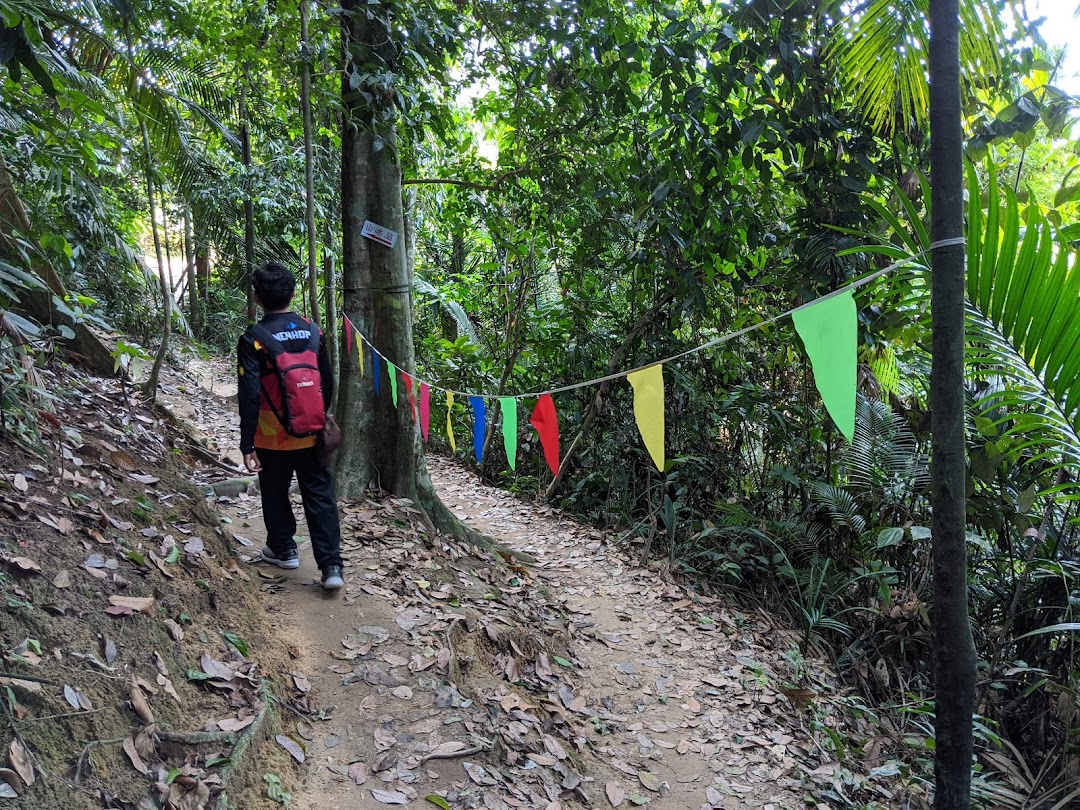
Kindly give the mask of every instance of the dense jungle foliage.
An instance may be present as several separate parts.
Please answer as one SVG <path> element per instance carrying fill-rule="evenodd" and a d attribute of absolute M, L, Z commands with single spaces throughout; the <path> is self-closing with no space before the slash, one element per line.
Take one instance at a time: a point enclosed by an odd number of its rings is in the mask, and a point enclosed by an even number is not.
<path fill-rule="evenodd" d="M 194 0 L 0 0 L 0 294 L 5 437 L 41 452 L 33 424 L 48 398 L 33 374 L 72 330 L 31 320 L 19 303 L 55 270 L 66 313 L 119 331 L 116 367 L 148 360 L 162 333 L 162 308 L 187 340 L 172 352 L 230 350 L 247 317 L 246 266 L 274 257 L 317 287 L 320 313 L 337 311 L 342 94 L 392 99 L 399 116 L 397 146 L 375 126 L 375 148 L 398 149 L 412 239 L 418 370 L 434 383 L 490 394 L 542 390 L 643 364 L 761 321 L 903 258 L 914 259 L 860 290 L 860 387 L 855 440 L 848 444 L 831 424 L 790 323 L 783 321 L 666 367 L 668 465 L 659 475 L 637 436 L 629 387 L 620 381 L 557 395 L 565 466 L 552 482 L 531 432 L 522 431 L 517 473 L 508 471 L 499 442 L 491 442 L 479 475 L 527 495 L 547 499 L 622 532 L 648 562 L 784 614 L 802 630 L 787 677 L 797 689 L 808 652 L 829 656 L 857 689 L 849 700 L 888 736 L 909 740 L 913 774 L 924 773 L 932 744 L 930 645 L 928 158 L 925 0 L 678 2 L 396 0 L 386 5 L 400 36 L 392 73 L 342 74 L 338 7 L 312 3 L 306 43 L 295 4 Z M 1075 648 L 1080 600 L 1080 389 L 1073 384 L 1080 370 L 1080 140 L 1077 99 L 1058 85 L 1065 64 L 1016 2 L 961 2 L 964 113 L 967 138 L 969 555 L 971 612 L 979 655 L 980 766 L 1017 777 L 976 783 L 993 807 L 1063 807 L 1077 793 L 1080 677 Z M 304 69 L 311 74 L 313 205 L 319 267 L 309 265 L 305 232 L 305 141 L 299 90 Z M 832 736 L 838 758 L 858 757 L 866 741 Z M 431 445 L 450 451 L 434 429 Z"/>

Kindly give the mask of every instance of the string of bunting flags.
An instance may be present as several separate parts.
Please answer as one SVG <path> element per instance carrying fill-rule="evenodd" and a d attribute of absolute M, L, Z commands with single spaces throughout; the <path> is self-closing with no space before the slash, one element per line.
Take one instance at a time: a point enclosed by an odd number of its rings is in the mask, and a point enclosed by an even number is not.
<path fill-rule="evenodd" d="M 826 408 L 841 433 L 851 442 L 854 432 L 857 377 L 857 312 L 853 291 L 902 266 L 917 260 L 939 248 L 966 244 L 962 237 L 936 241 L 926 249 L 848 284 L 831 293 L 753 325 L 723 335 L 672 356 L 632 369 L 543 391 L 507 395 L 457 391 L 424 381 L 399 369 L 389 358 L 384 357 L 346 315 L 342 315 L 346 351 L 351 355 L 355 343 L 361 377 L 365 375 L 365 346 L 370 352 L 375 396 L 380 394 L 384 364 L 391 388 L 390 398 L 395 407 L 399 407 L 399 374 L 405 390 L 404 400 L 426 443 L 429 439 L 431 390 L 445 393 L 447 410 L 446 434 L 453 453 L 457 448 L 452 418 L 455 396 L 467 399 L 473 416 L 473 451 L 478 462 L 482 462 L 487 419 L 487 400 L 496 400 L 501 417 L 505 452 L 511 469 L 517 469 L 518 399 L 537 399 L 528 423 L 537 431 L 545 461 L 554 476 L 558 474 L 560 463 L 558 420 L 553 395 L 626 377 L 632 389 L 634 418 L 645 447 L 658 470 L 663 472 L 665 463 L 664 365 L 729 341 L 790 316 L 810 360 L 816 386 Z"/>

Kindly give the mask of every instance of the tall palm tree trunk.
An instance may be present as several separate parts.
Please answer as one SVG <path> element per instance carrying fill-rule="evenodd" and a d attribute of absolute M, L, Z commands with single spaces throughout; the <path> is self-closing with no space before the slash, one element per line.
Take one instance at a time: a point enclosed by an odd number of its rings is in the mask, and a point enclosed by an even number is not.
<path fill-rule="evenodd" d="M 975 705 L 976 658 L 968 611 L 965 521 L 966 492 L 964 384 L 965 249 L 961 243 L 936 249 L 932 255 L 932 370 L 931 375 L 934 599 L 933 604 L 933 653 L 936 701 L 935 808 L 966 810 L 971 806 L 972 717 Z M 959 0 L 930 0 L 930 102 L 932 198 L 931 229 L 934 242 L 963 236 L 963 144 L 959 63 Z"/>

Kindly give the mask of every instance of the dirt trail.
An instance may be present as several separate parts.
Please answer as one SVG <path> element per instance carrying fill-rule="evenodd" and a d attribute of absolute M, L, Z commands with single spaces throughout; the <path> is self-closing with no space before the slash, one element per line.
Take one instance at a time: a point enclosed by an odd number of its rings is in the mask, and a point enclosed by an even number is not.
<path fill-rule="evenodd" d="M 449 507 L 469 524 L 538 560 L 526 568 L 509 568 L 438 539 L 426 538 L 407 502 L 342 504 L 346 591 L 334 598 L 322 594 L 309 548 L 301 546 L 301 569 L 286 573 L 253 561 L 264 537 L 257 494 L 231 493 L 217 503 L 265 592 L 266 612 L 290 640 L 296 666 L 281 731 L 307 749 L 292 805 L 297 810 L 341 810 L 402 804 L 435 807 L 423 797 L 438 793 L 454 808 L 568 807 L 640 805 L 669 810 L 696 808 L 791 808 L 804 806 L 804 776 L 815 752 L 804 717 L 783 694 L 784 653 L 795 645 L 790 634 L 663 580 L 655 571 L 635 569 L 611 536 L 578 524 L 550 507 L 529 504 L 479 482 L 474 475 L 447 460 L 428 459 L 434 483 Z M 215 364 L 199 375 L 204 389 L 164 396 L 221 448 L 234 447 L 238 434 L 230 366 Z"/>

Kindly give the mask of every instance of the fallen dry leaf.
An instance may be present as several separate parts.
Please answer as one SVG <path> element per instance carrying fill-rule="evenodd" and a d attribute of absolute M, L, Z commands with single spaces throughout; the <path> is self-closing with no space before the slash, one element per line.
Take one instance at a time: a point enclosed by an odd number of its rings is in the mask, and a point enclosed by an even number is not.
<path fill-rule="evenodd" d="M 371 790 L 372 797 L 383 804 L 400 805 L 404 805 L 408 804 L 410 800 L 403 792 L 396 791 Z"/>
<path fill-rule="evenodd" d="M 661 788 L 661 780 L 655 775 L 650 772 L 643 770 L 638 770 L 637 775 L 639 780 L 644 787 L 653 792 L 659 792 Z"/>
<path fill-rule="evenodd" d="M 139 612 L 152 616 L 156 602 L 153 597 L 138 597 L 130 596 L 112 595 L 108 597 L 111 607 L 131 610 L 133 612 Z"/>
<path fill-rule="evenodd" d="M 144 775 L 149 775 L 150 769 L 141 757 L 136 747 L 134 738 L 128 737 L 123 741 L 122 748 L 137 771 Z"/>
<path fill-rule="evenodd" d="M 203 672 L 212 677 L 220 680 L 229 681 L 236 677 L 236 673 L 233 669 L 211 657 L 209 654 L 203 654 L 200 660 L 200 664 Z"/>
<path fill-rule="evenodd" d="M 373 732 L 376 748 L 376 750 L 381 751 L 387 750 L 395 745 L 397 741 L 395 735 L 387 729 L 380 727 Z"/>
<path fill-rule="evenodd" d="M 156 680 L 158 684 L 162 686 L 164 690 L 174 701 L 178 705 L 182 705 L 182 702 L 171 681 L 168 677 L 159 673 Z"/>
<path fill-rule="evenodd" d="M 27 788 L 35 782 L 35 774 L 33 766 L 25 749 L 18 739 L 13 739 L 9 747 L 9 763 L 23 783 Z"/>
<path fill-rule="evenodd" d="M 28 491 L 29 487 L 26 477 L 22 473 L 17 473 L 14 475 L 13 484 L 14 488 L 19 491 L 24 493 Z"/>
<path fill-rule="evenodd" d="M 349 768 L 348 775 L 356 785 L 361 785 L 365 783 L 370 776 L 370 770 L 366 764 L 362 762 L 355 762 Z"/>
<path fill-rule="evenodd" d="M 27 557 L 21 556 L 12 556 L 6 555 L 0 555 L 0 560 L 23 571 L 31 573 L 42 573 L 42 568 L 35 561 Z"/>
<path fill-rule="evenodd" d="M 162 622 L 166 627 L 170 635 L 175 641 L 179 641 L 183 639 L 185 634 L 183 629 L 179 623 L 171 619 L 166 619 Z"/>
<path fill-rule="evenodd" d="M 254 714 L 242 719 L 230 718 L 217 721 L 218 726 L 222 731 L 231 732 L 237 732 L 251 725 L 255 720 Z"/>
<path fill-rule="evenodd" d="M 619 807 L 625 801 L 626 795 L 625 791 L 617 782 L 609 781 L 605 787 L 606 796 L 612 807 Z"/>
<path fill-rule="evenodd" d="M 136 460 L 128 453 L 122 450 L 117 450 L 110 453 L 110 460 L 112 464 L 118 468 L 127 472 L 135 472 L 138 468 Z"/>
<path fill-rule="evenodd" d="M 0 798 L 16 798 L 20 795 L 25 792 L 26 787 L 17 773 L 12 769 L 5 767 L 0 767 Z"/>
<path fill-rule="evenodd" d="M 275 738 L 279 745 L 287 751 L 298 763 L 302 764 L 306 761 L 306 756 L 301 745 L 291 738 L 284 735 L 277 735 Z"/>
<path fill-rule="evenodd" d="M 153 713 L 142 689 L 137 685 L 133 683 L 129 690 L 129 695 L 133 709 L 143 722 L 148 725 L 153 724 L 155 721 Z"/>
<path fill-rule="evenodd" d="M 303 673 L 293 672 L 292 677 L 295 686 L 298 691 L 302 693 L 306 693 L 310 691 L 311 685 L 308 679 Z"/>
<path fill-rule="evenodd" d="M 71 583 L 71 575 L 69 570 L 63 569 L 55 576 L 52 583 L 54 587 L 61 588 L 61 589 L 70 587 Z"/>

